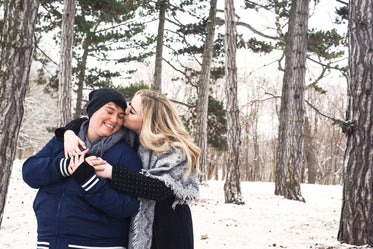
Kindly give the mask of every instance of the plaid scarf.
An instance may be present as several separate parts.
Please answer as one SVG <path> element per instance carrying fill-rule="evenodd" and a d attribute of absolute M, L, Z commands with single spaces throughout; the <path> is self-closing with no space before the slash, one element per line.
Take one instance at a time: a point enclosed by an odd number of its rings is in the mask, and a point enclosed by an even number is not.
<path fill-rule="evenodd" d="M 175 196 L 175 200 L 173 204 L 173 209 L 179 204 L 186 204 L 199 199 L 199 190 L 198 181 L 196 173 L 191 172 L 185 180 L 184 175 L 188 168 L 188 161 L 181 150 L 174 148 L 167 153 L 159 155 L 152 151 L 147 149 L 140 145 L 138 150 L 138 154 L 141 159 L 143 168 L 142 173 L 147 176 L 161 180 L 169 187 L 173 190 Z M 155 208 L 156 201 L 140 198 L 140 206 L 139 210 L 132 218 L 129 236 L 129 240 L 128 249 L 148 249 L 151 247 L 152 239 L 152 232 Z"/>

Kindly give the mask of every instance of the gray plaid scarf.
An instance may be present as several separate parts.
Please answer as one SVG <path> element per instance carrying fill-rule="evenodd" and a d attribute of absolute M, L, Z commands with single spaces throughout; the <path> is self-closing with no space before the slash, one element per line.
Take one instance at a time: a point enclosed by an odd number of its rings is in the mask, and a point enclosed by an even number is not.
<path fill-rule="evenodd" d="M 147 149 L 140 145 L 138 150 L 138 154 L 141 159 L 143 168 L 142 173 L 147 176 L 161 180 L 169 187 L 173 190 L 175 196 L 175 200 L 173 204 L 173 209 L 179 204 L 186 204 L 199 199 L 199 189 L 197 177 L 195 173 L 191 172 L 189 176 L 184 180 L 184 175 L 188 168 L 188 163 L 186 158 L 183 154 L 181 150 L 174 148 L 170 150 L 170 152 L 160 155 L 156 155 L 153 151 Z M 129 236 L 129 240 L 128 249 L 148 249 L 151 247 L 152 239 L 152 232 L 155 208 L 156 201 L 140 198 L 140 206 L 139 210 L 132 218 Z"/>

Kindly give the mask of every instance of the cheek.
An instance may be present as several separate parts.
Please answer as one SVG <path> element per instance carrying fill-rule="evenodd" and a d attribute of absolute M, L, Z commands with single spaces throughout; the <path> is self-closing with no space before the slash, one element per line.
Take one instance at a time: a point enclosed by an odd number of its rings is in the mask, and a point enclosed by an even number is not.
<path fill-rule="evenodd" d="M 124 119 L 118 119 L 118 126 L 121 127 L 123 125 L 124 121 Z"/>
<path fill-rule="evenodd" d="M 136 120 L 135 123 L 136 128 L 139 129 L 142 127 L 142 119 L 140 118 Z"/>

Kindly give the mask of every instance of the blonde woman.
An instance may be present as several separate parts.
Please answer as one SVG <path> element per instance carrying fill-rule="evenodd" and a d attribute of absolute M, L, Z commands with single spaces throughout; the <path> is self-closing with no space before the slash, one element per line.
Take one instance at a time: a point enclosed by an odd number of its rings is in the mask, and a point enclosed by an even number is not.
<path fill-rule="evenodd" d="M 134 96 L 126 111 L 123 125 L 138 135 L 139 146 L 137 152 L 142 162 L 142 174 L 136 172 L 111 165 L 99 158 L 94 163 L 97 176 L 110 179 L 112 188 L 119 190 L 136 197 L 140 197 L 140 208 L 138 213 L 133 216 L 129 240 L 129 248 L 150 249 L 194 249 L 192 217 L 188 203 L 199 199 L 199 191 L 197 177 L 197 168 L 200 152 L 199 148 L 195 145 L 185 129 L 176 111 L 170 102 L 163 94 L 150 90 L 140 90 Z M 66 131 L 64 137 L 66 154 L 78 152 L 78 145 L 84 146 L 83 142 L 76 137 L 72 131 Z M 81 121 L 77 120 L 61 130 L 76 129 Z"/>

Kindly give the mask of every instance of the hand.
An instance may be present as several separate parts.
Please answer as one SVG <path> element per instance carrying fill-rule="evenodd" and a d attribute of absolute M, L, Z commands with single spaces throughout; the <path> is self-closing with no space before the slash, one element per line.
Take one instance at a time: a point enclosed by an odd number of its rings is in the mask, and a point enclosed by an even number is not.
<path fill-rule="evenodd" d="M 70 130 L 66 130 L 64 134 L 64 145 L 65 157 L 72 157 L 77 154 L 81 153 L 81 150 L 79 146 L 80 146 L 84 149 L 86 149 L 86 145 L 85 144 L 74 132 Z"/>
<path fill-rule="evenodd" d="M 89 149 L 87 149 L 83 151 L 74 155 L 75 156 L 71 157 L 70 162 L 68 168 L 69 174 L 72 175 L 75 171 L 85 160 L 85 155 L 88 153 Z"/>
<path fill-rule="evenodd" d="M 111 165 L 105 161 L 100 158 L 98 158 L 102 160 L 102 162 L 106 162 L 104 164 L 100 163 L 101 164 L 92 165 L 94 168 L 96 172 L 96 176 L 99 177 L 101 177 L 107 179 L 112 179 L 112 165 Z"/>
<path fill-rule="evenodd" d="M 100 157 L 92 156 L 88 156 L 90 157 L 86 157 L 85 160 L 87 163 L 94 167 L 97 167 L 107 164 L 107 162 L 101 158 Z"/>

